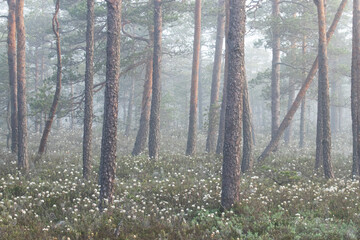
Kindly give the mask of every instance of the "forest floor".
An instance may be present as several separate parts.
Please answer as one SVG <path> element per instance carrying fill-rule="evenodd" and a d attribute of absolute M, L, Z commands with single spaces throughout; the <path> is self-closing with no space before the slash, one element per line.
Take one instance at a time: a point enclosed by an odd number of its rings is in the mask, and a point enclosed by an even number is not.
<path fill-rule="evenodd" d="M 280 147 L 279 151 L 266 160 L 263 166 L 255 166 L 254 171 L 243 175 L 241 181 L 241 200 L 231 211 L 223 211 L 220 206 L 221 178 L 221 158 L 215 155 L 199 154 L 193 157 L 185 157 L 178 136 L 174 135 L 163 143 L 161 155 L 159 161 L 150 161 L 145 155 L 134 157 L 124 154 L 130 152 L 133 139 L 119 138 L 119 155 L 117 162 L 115 199 L 113 205 L 102 213 L 97 210 L 99 191 L 97 180 L 100 138 L 95 138 L 93 172 L 90 181 L 82 180 L 81 133 L 74 132 L 69 135 L 53 134 L 45 157 L 37 165 L 32 164 L 30 174 L 22 177 L 17 171 L 15 158 L 3 146 L 0 152 L 0 239 L 186 239 L 360 239 L 360 190 L 359 181 L 350 179 L 351 167 L 351 143 L 339 137 L 334 140 L 333 162 L 336 178 L 327 182 L 323 177 L 322 172 L 314 173 L 314 148 L 310 147 L 300 150 L 296 146 Z M 35 153 L 38 136 L 32 136 L 30 149 Z M 255 157 L 259 154 L 266 140 L 255 149 Z M 32 160 L 36 156 L 32 153 Z"/>

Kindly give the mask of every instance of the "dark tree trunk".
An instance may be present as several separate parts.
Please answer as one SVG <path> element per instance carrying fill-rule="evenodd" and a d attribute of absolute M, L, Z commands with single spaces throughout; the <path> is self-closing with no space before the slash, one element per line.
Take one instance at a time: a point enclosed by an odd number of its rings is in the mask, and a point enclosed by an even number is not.
<path fill-rule="evenodd" d="M 114 185 L 115 175 L 115 166 L 117 143 L 118 104 L 119 81 L 120 73 L 120 42 L 121 20 L 121 10 L 122 0 L 107 0 L 107 37 L 106 52 L 107 56 L 106 63 L 106 80 L 104 100 L 104 112 L 102 136 L 101 149 L 100 170 L 99 174 L 100 190 L 100 200 L 99 207 L 101 211 L 113 202 Z"/>
<path fill-rule="evenodd" d="M 248 92 L 248 87 L 247 80 L 244 81 L 243 96 L 243 136 L 244 140 L 243 145 L 243 153 L 242 158 L 241 171 L 244 173 L 252 169 L 253 165 L 253 158 L 252 154 L 253 142 L 253 134 L 252 117 L 250 105 L 250 100 Z"/>
<path fill-rule="evenodd" d="M 319 38 L 319 47 L 318 51 L 319 61 L 319 78 L 318 76 L 319 82 L 318 86 L 319 88 L 319 94 L 318 98 L 320 109 L 318 109 L 318 118 L 322 118 L 322 129 L 317 129 L 318 132 L 322 130 L 321 141 L 317 141 L 317 146 L 320 145 L 322 146 L 322 154 L 324 170 L 325 177 L 328 179 L 334 177 L 331 160 L 331 140 L 330 117 L 330 106 L 329 87 L 328 72 L 327 47 L 326 26 L 325 5 L 324 0 L 317 0 L 316 3 L 318 11 Z"/>
<path fill-rule="evenodd" d="M 130 93 L 128 104 L 128 110 L 126 122 L 125 136 L 129 136 L 130 135 L 132 120 L 133 111 L 132 113 L 134 98 L 134 94 L 135 88 L 134 83 L 135 85 L 135 81 L 134 76 L 132 79 Z"/>
<path fill-rule="evenodd" d="M 302 100 L 313 79 L 316 74 L 318 67 L 318 58 L 317 56 L 307 76 L 290 109 L 284 118 L 276 134 L 275 138 L 272 139 L 258 159 L 259 162 L 263 161 L 269 154 L 272 150 L 276 148 L 281 137 L 287 127 L 292 120 L 293 117 L 301 103 Z M 342 14 L 348 0 L 342 0 L 332 23 L 327 33 L 327 42 L 329 42 L 334 32 Z"/>
<path fill-rule="evenodd" d="M 56 41 L 57 57 L 57 75 L 56 88 L 53 101 L 50 110 L 48 117 L 46 121 L 38 152 L 39 155 L 42 155 L 45 151 L 47 141 L 51 128 L 56 112 L 57 107 L 60 97 L 61 88 L 62 74 L 62 64 L 61 53 L 60 40 L 59 25 L 58 18 L 57 18 L 60 6 L 60 0 L 57 0 L 55 6 L 55 12 L 52 21 L 53 33 L 54 31 Z"/>
<path fill-rule="evenodd" d="M 219 13 L 218 11 L 217 26 L 217 33 L 215 49 L 214 63 L 212 75 L 211 96 L 210 100 L 209 117 L 208 133 L 206 143 L 206 151 L 211 153 L 216 151 L 216 130 L 218 121 L 219 109 L 218 103 L 220 82 L 221 68 L 221 60 L 222 56 L 223 42 L 225 31 L 225 0 L 219 0 L 218 5 Z"/>
<path fill-rule="evenodd" d="M 25 68 L 26 60 L 26 55 L 25 57 L 26 49 L 25 31 L 24 16 L 23 12 L 24 8 L 24 0 L 17 0 L 16 17 L 17 41 L 17 85 L 18 117 L 18 168 L 26 172 L 29 170 L 28 156 L 28 152 L 27 150 L 28 146 L 27 131 L 27 117 L 26 94 L 26 66 Z"/>
<path fill-rule="evenodd" d="M 271 107 L 272 123 L 271 138 L 273 139 L 275 136 L 280 124 L 280 63 L 280 37 L 279 22 L 280 16 L 279 18 L 280 13 L 279 8 L 279 0 L 272 0 L 272 17 L 276 23 L 272 27 L 272 60 L 271 83 Z"/>
<path fill-rule="evenodd" d="M 189 125 L 187 145 L 186 151 L 186 155 L 194 155 L 196 147 L 196 134 L 197 128 L 196 130 L 197 112 L 198 90 L 199 66 L 200 47 L 201 27 L 201 0 L 196 0 L 195 7 L 195 29 L 194 33 L 193 56 L 193 63 L 192 70 L 191 87 L 190 106 L 189 121 Z"/>
<path fill-rule="evenodd" d="M 225 55 L 224 74 L 224 78 L 223 89 L 221 106 L 220 113 L 219 127 L 217 143 L 216 152 L 218 154 L 222 154 L 223 152 L 224 139 L 225 123 L 225 113 L 226 109 L 227 89 L 228 67 L 229 61 L 228 63 L 229 49 L 227 43 L 228 39 L 229 23 L 229 17 L 230 13 L 229 2 L 231 0 L 225 0 L 225 13 L 226 17 L 225 26 Z"/>
<path fill-rule="evenodd" d="M 11 113 L 11 149 L 12 153 L 16 153 L 18 146 L 18 117 L 17 88 L 17 63 L 16 54 L 17 56 L 16 47 L 16 0 L 8 0 L 8 6 L 9 10 L 8 19 L 8 39 L 7 37 L 8 45 L 8 57 L 9 75 L 10 91 Z"/>
<path fill-rule="evenodd" d="M 87 180 L 89 176 L 92 168 L 91 162 L 92 156 L 92 133 L 93 111 L 93 88 L 94 66 L 94 0 L 87 0 L 87 21 L 86 44 L 86 59 L 85 82 L 85 98 L 84 119 L 83 142 L 83 177 Z"/>
<path fill-rule="evenodd" d="M 162 0 L 154 0 L 154 42 L 153 65 L 153 78 L 152 91 L 151 110 L 149 128 L 149 157 L 154 159 L 158 158 L 159 151 L 160 131 L 160 109 L 161 87 L 161 52 L 162 22 Z"/>
<path fill-rule="evenodd" d="M 242 126 L 243 90 L 245 79 L 244 41 L 245 31 L 245 0 L 230 0 L 230 13 L 228 42 L 229 52 L 228 78 L 227 93 L 227 100 L 225 118 L 225 128 L 222 175 L 222 183 L 221 204 L 225 209 L 229 209 L 239 200 L 240 190 L 240 173 Z"/>
<path fill-rule="evenodd" d="M 360 98 L 359 94 L 360 86 L 360 0 L 353 0 L 353 24 L 352 55 L 351 78 L 351 102 L 352 122 L 353 144 L 353 157 L 352 176 L 359 175 L 360 171 L 360 149 L 359 145 L 360 139 L 360 128 L 359 130 L 360 123 L 359 110 L 360 102 L 359 104 Z"/>
<path fill-rule="evenodd" d="M 133 157 L 140 154 L 144 151 L 149 130 L 149 120 L 150 116 L 152 85 L 153 63 L 153 57 L 151 53 L 147 61 L 145 80 L 142 100 L 141 109 L 140 124 L 136 139 L 132 153 Z M 150 40 L 152 37 L 153 33 L 153 29 L 149 32 L 150 36 Z M 152 47 L 153 45 L 152 40 L 151 41 L 150 46 Z"/>
<path fill-rule="evenodd" d="M 10 96 L 8 96 L 7 107 L 6 114 L 7 114 L 6 118 L 6 122 L 8 131 L 8 134 L 6 136 L 6 141 L 7 149 L 11 149 L 11 143 L 10 145 L 11 135 L 11 108 L 10 104 L 11 106 Z"/>

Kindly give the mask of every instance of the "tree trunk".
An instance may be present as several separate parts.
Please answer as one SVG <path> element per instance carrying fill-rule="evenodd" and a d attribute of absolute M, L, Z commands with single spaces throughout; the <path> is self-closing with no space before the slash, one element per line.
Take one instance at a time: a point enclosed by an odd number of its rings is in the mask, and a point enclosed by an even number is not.
<path fill-rule="evenodd" d="M 228 44 L 229 50 L 228 80 L 227 91 L 227 100 L 225 118 L 225 129 L 222 174 L 222 183 L 221 204 L 225 209 L 229 209 L 239 200 L 240 190 L 240 173 L 242 126 L 243 89 L 245 80 L 244 40 L 245 32 L 245 20 L 246 16 L 245 11 L 245 0 L 230 0 L 230 12 Z"/>
<path fill-rule="evenodd" d="M 149 130 L 149 123 L 151 103 L 152 87 L 153 64 L 153 58 L 152 54 L 149 54 L 147 62 L 145 80 L 142 100 L 141 109 L 140 124 L 133 150 L 131 155 L 135 156 L 140 154 L 144 151 Z M 152 34 L 153 36 L 153 28 L 149 32 L 151 41 L 149 45 L 152 47 L 153 45 Z"/>
<path fill-rule="evenodd" d="M 351 102 L 352 122 L 353 144 L 353 157 L 352 176 L 359 175 L 360 171 L 360 149 L 359 145 L 360 137 L 360 133 L 359 124 L 360 126 L 359 117 L 359 102 L 360 98 L 359 94 L 360 86 L 360 28 L 360 0 L 353 0 L 353 28 L 352 51 L 352 55 L 351 78 Z"/>
<path fill-rule="evenodd" d="M 199 121 L 198 126 L 200 130 L 201 131 L 202 131 L 204 126 L 203 124 L 204 120 L 203 113 L 203 91 L 202 74 L 202 67 L 201 46 L 200 47 L 200 56 L 199 71 L 199 75 L 198 90 L 199 94 L 198 101 L 198 110 L 199 108 L 198 121 Z"/>
<path fill-rule="evenodd" d="M 230 13 L 229 2 L 231 0 L 225 0 L 225 13 L 226 17 L 225 26 L 225 55 L 224 74 L 224 78 L 223 89 L 221 106 L 220 113 L 219 127 L 217 143 L 216 152 L 216 154 L 222 154 L 223 152 L 224 139 L 225 123 L 225 113 L 226 109 L 227 89 L 228 66 L 229 62 L 228 63 L 229 49 L 227 43 L 228 39 L 229 23 L 229 17 Z"/>
<path fill-rule="evenodd" d="M 318 58 L 317 56 L 305 80 L 292 105 L 290 109 L 284 118 L 276 134 L 275 138 L 272 139 L 258 159 L 258 162 L 262 162 L 269 154 L 273 149 L 275 149 L 282 135 L 289 124 L 292 120 L 293 117 L 301 103 L 301 102 L 315 75 L 317 71 L 318 67 Z M 327 42 L 329 42 L 339 21 L 347 2 L 347 0 L 342 0 L 332 23 L 327 33 Z"/>
<path fill-rule="evenodd" d="M 84 119 L 83 142 L 83 177 L 87 180 L 89 176 L 92 168 L 91 162 L 92 156 L 92 133 L 93 111 L 93 89 L 94 67 L 94 0 L 87 0 L 87 21 L 86 44 L 86 59 L 85 82 L 85 98 Z"/>
<path fill-rule="evenodd" d="M 10 96 L 8 96 L 7 107 L 6 114 L 7 112 L 6 121 L 8 132 L 8 134 L 6 136 L 6 141 L 7 149 L 11 149 L 11 143 L 10 145 L 11 135 L 11 105 L 10 107 L 11 103 Z"/>
<path fill-rule="evenodd" d="M 280 40 L 279 19 L 280 12 L 279 9 L 279 0 L 272 0 L 272 17 L 275 22 L 272 27 L 272 60 L 271 83 L 271 105 L 272 123 L 271 138 L 273 139 L 275 136 L 280 124 L 280 63 Z"/>
<path fill-rule="evenodd" d="M 56 112 L 57 107 L 60 97 L 61 88 L 62 74 L 62 64 L 61 53 L 60 42 L 59 23 L 57 17 L 59 11 L 60 5 L 60 0 L 57 0 L 56 3 L 55 8 L 55 12 L 52 21 L 53 33 L 54 31 L 56 41 L 57 57 L 57 75 L 56 90 L 55 92 L 53 101 L 50 110 L 47 121 L 46 121 L 43 133 L 38 151 L 38 154 L 41 156 L 45 151 L 47 141 Z"/>
<path fill-rule="evenodd" d="M 319 93 L 318 100 L 321 105 L 321 109 L 318 109 L 318 117 L 322 118 L 322 129 L 317 129 L 318 132 L 322 130 L 321 141 L 316 144 L 321 144 L 322 148 L 322 154 L 324 170 L 325 177 L 328 179 L 334 177 L 331 160 L 331 140 L 330 117 L 330 106 L 329 87 L 328 72 L 327 47 L 326 26 L 325 5 L 324 0 L 317 0 L 316 3 L 318 11 L 319 38 L 319 45 L 318 54 L 319 58 L 318 63 L 319 61 L 319 82 L 318 86 L 320 90 L 319 89 Z M 319 110 L 321 110 L 321 114 L 319 114 Z"/>
<path fill-rule="evenodd" d="M 10 91 L 11 113 L 11 149 L 12 153 L 16 153 L 18 146 L 18 117 L 17 88 L 17 76 L 16 41 L 16 0 L 8 0 L 8 6 L 9 10 L 8 17 L 8 36 L 7 40 L 8 44 L 8 57 L 9 75 Z"/>
<path fill-rule="evenodd" d="M 301 106 L 300 125 L 300 130 L 299 137 L 300 135 L 299 147 L 302 148 L 304 147 L 305 135 L 305 124 L 306 118 L 305 120 L 306 106 L 306 95 L 305 93 L 303 99 L 301 102 Z M 306 48 L 306 35 L 304 35 L 302 44 L 302 48 L 303 68 L 303 76 L 305 79 L 306 75 L 306 69 L 305 71 L 306 64 L 305 60 Z"/>
<path fill-rule="evenodd" d="M 117 143 L 118 104 L 119 81 L 120 73 L 120 42 L 121 20 L 121 10 L 122 0 L 107 0 L 107 37 L 106 52 L 107 56 L 106 63 L 106 80 L 104 100 L 104 112 L 102 136 L 101 149 L 100 170 L 99 174 L 100 190 L 100 200 L 99 207 L 101 211 L 113 202 L 114 185 L 116 165 L 115 167 Z"/>
<path fill-rule="evenodd" d="M 38 91 L 39 74 L 38 57 L 38 47 L 36 47 L 35 54 L 35 95 L 37 95 Z M 35 132 L 36 134 L 39 130 L 39 119 L 38 114 L 36 114 L 35 119 Z"/>
<path fill-rule="evenodd" d="M 193 61 L 192 72 L 191 87 L 190 106 L 189 123 L 188 138 L 187 142 L 186 155 L 194 155 L 196 147 L 196 130 L 197 112 L 198 90 L 199 66 L 200 47 L 201 29 L 201 0 L 196 0 L 195 7 L 195 29 L 194 33 L 193 56 Z"/>
<path fill-rule="evenodd" d="M 24 16 L 23 12 L 24 8 L 24 0 L 17 0 L 16 17 L 17 41 L 17 83 L 18 118 L 18 168 L 28 173 L 29 167 L 28 158 L 28 154 L 27 147 L 28 149 L 27 128 L 27 117 L 26 94 L 26 66 L 25 68 L 26 60 L 26 55 L 25 57 L 26 49 L 25 31 Z"/>
<path fill-rule="evenodd" d="M 129 136 L 131 128 L 132 120 L 132 111 L 134 99 L 134 92 L 135 88 L 134 83 L 135 85 L 135 81 L 134 77 L 132 78 L 130 94 L 128 104 L 128 110 L 126 122 L 125 136 Z"/>
<path fill-rule="evenodd" d="M 250 105 L 250 100 L 248 92 L 248 87 L 247 80 L 244 81 L 243 96 L 243 136 L 244 140 L 243 145 L 243 154 L 242 158 L 241 171 L 244 173 L 252 169 L 253 165 L 253 158 L 252 154 L 253 142 L 253 132 L 252 117 Z"/>
<path fill-rule="evenodd" d="M 74 103 L 73 99 L 74 95 L 73 88 L 73 84 L 74 83 L 70 82 L 70 109 L 71 107 L 70 112 L 70 129 L 73 130 L 74 126 Z"/>
<path fill-rule="evenodd" d="M 149 126 L 149 157 L 154 159 L 158 158 L 159 151 L 160 131 L 160 109 L 161 87 L 161 49 L 162 25 L 162 0 L 154 0 L 154 37 L 153 70 L 152 98 L 151 103 L 151 110 Z"/>
<path fill-rule="evenodd" d="M 221 67 L 221 63 L 223 44 L 223 40 L 225 32 L 225 0 L 219 0 L 218 4 L 218 8 L 217 29 L 217 33 L 215 49 L 214 63 L 212 77 L 211 93 L 209 113 L 209 119 L 208 132 L 206 144 L 206 151 L 211 153 L 215 152 L 216 144 L 216 129 L 218 121 L 219 109 L 218 103 L 220 82 Z"/>

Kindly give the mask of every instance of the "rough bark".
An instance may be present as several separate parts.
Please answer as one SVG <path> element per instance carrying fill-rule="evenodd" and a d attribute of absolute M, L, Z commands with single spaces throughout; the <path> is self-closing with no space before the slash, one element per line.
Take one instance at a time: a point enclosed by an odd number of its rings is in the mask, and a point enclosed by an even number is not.
<path fill-rule="evenodd" d="M 248 86 L 246 78 L 244 81 L 243 96 L 243 149 L 242 162 L 241 167 L 241 171 L 244 173 L 252 169 L 253 165 L 253 158 L 252 154 L 253 144 L 253 134 L 252 117 L 250 105 L 250 100 L 248 90 Z"/>
<path fill-rule="evenodd" d="M 317 56 L 308 74 L 291 107 L 287 114 L 285 116 L 277 132 L 275 137 L 272 139 L 258 159 L 258 163 L 259 162 L 263 161 L 269 154 L 273 149 L 275 149 L 282 135 L 290 122 L 292 121 L 293 117 L 301 103 L 302 100 L 313 79 L 317 72 L 318 66 L 318 58 Z M 329 42 L 334 32 L 342 14 L 348 0 L 342 0 L 336 14 L 330 27 L 327 33 L 327 42 Z"/>
<path fill-rule="evenodd" d="M 291 107 L 295 97 L 295 92 L 293 79 L 290 76 L 288 86 L 288 104 L 287 111 L 289 111 Z M 288 144 L 291 142 L 292 138 L 292 123 L 290 123 L 285 132 L 284 139 L 286 144 Z"/>
<path fill-rule="evenodd" d="M 197 112 L 198 90 L 199 66 L 200 52 L 200 48 L 201 26 L 201 0 L 196 0 L 195 5 L 195 27 L 194 32 L 193 55 L 192 75 L 191 82 L 191 88 L 190 105 L 189 122 L 188 137 L 187 142 L 186 155 L 191 155 L 195 154 L 196 145 L 197 117 Z"/>
<path fill-rule="evenodd" d="M 17 85 L 18 117 L 18 168 L 26 172 L 29 170 L 28 156 L 27 121 L 26 91 L 26 68 L 25 66 L 26 62 L 26 58 L 25 54 L 26 50 L 25 27 L 24 20 L 24 12 L 23 14 L 24 6 L 24 0 L 17 0 L 16 17 L 17 41 Z"/>
<path fill-rule="evenodd" d="M 60 40 L 59 25 L 58 18 L 57 18 L 60 6 L 60 0 L 57 0 L 55 6 L 55 12 L 52 21 L 52 26 L 55 37 L 56 42 L 57 58 L 57 73 L 56 88 L 53 100 L 48 117 L 46 121 L 40 144 L 38 151 L 38 154 L 41 155 L 45 152 L 47 141 L 51 128 L 56 112 L 57 107 L 60 97 L 61 90 L 62 74 L 62 64 L 61 53 Z"/>
<path fill-rule="evenodd" d="M 360 26 L 360 0 L 353 0 L 353 28 L 352 51 L 352 55 L 351 78 L 351 104 L 352 122 L 353 144 L 353 155 L 352 176 L 359 175 L 360 171 L 359 167 L 360 165 L 360 147 L 359 149 L 360 132 L 359 125 L 360 127 L 359 118 L 359 102 L 360 98 L 359 94 L 360 84 Z"/>
<path fill-rule="evenodd" d="M 100 200 L 99 207 L 101 211 L 113 202 L 114 185 L 116 165 L 115 167 L 117 143 L 118 104 L 119 79 L 120 75 L 120 42 L 121 20 L 121 12 L 122 0 L 107 0 L 107 37 L 106 52 L 107 56 L 106 63 L 106 80 L 104 100 L 104 112 L 102 136 L 101 148 L 100 171 L 99 175 L 100 185 Z"/>
<path fill-rule="evenodd" d="M 85 96 L 84 119 L 83 142 L 83 177 L 87 180 L 89 176 L 92 168 L 91 162 L 92 156 L 92 133 L 93 111 L 93 89 L 94 67 L 94 0 L 87 0 L 87 21 L 86 44 L 86 58 L 85 81 Z"/>
<path fill-rule="evenodd" d="M 125 135 L 125 136 L 129 136 L 130 134 L 131 127 L 132 121 L 132 113 L 134 98 L 135 85 L 135 80 L 136 79 L 132 78 L 130 94 L 128 104 L 128 110 L 126 122 Z"/>
<path fill-rule="evenodd" d="M 245 11 L 245 0 L 230 0 L 230 12 L 228 44 L 229 50 L 228 80 L 227 91 L 227 100 L 225 118 L 225 129 L 222 174 L 222 182 L 221 205 L 226 209 L 230 208 L 239 200 L 240 190 L 240 173 L 242 126 L 243 89 L 245 80 L 244 40 L 245 32 L 245 20 L 246 16 Z"/>
<path fill-rule="evenodd" d="M 147 61 L 146 71 L 145 76 L 146 81 L 145 79 L 143 94 L 141 108 L 141 112 L 139 129 L 137 134 L 136 139 L 132 153 L 133 157 L 140 154 L 144 151 L 149 130 L 149 123 L 151 103 L 152 87 L 153 62 L 153 57 L 151 53 Z M 150 32 L 150 36 L 154 35 L 153 34 L 153 28 Z M 153 43 L 149 44 L 152 48 Z"/>
<path fill-rule="evenodd" d="M 217 21 L 217 32 L 215 50 L 214 62 L 212 76 L 212 80 L 210 101 L 209 116 L 208 133 L 206 143 L 206 152 L 215 152 L 216 144 L 216 130 L 218 121 L 219 109 L 218 103 L 220 82 L 221 68 L 222 51 L 223 47 L 223 42 L 225 31 L 225 0 L 218 0 L 218 9 L 219 9 Z"/>
<path fill-rule="evenodd" d="M 226 17 L 225 26 L 225 55 L 224 74 L 224 78 L 223 89 L 221 106 L 220 111 L 219 129 L 218 134 L 217 145 L 216 150 L 216 154 L 222 154 L 223 150 L 224 141 L 225 121 L 226 102 L 227 96 L 227 82 L 228 68 L 229 60 L 228 62 L 229 51 L 227 43 L 229 27 L 229 14 L 230 16 L 229 0 L 225 0 L 225 13 Z"/>
<path fill-rule="evenodd" d="M 272 17 L 274 22 L 272 28 L 272 60 L 271 83 L 271 118 L 272 122 L 271 133 L 272 140 L 275 136 L 280 124 L 280 63 L 280 40 L 279 17 L 280 13 L 279 8 L 279 0 L 272 0 Z"/>
<path fill-rule="evenodd" d="M 317 129 L 317 131 L 322 131 L 321 142 L 317 142 L 317 145 L 320 144 L 322 145 L 322 153 L 324 172 L 326 179 L 334 178 L 334 174 L 332 166 L 331 157 L 331 139 L 330 116 L 330 101 L 329 88 L 328 71 L 327 48 L 326 26 L 325 5 L 324 0 L 315 0 L 317 6 L 318 12 L 319 39 L 319 45 L 318 49 L 319 63 L 319 82 L 318 86 L 320 90 L 319 93 L 322 94 L 318 96 L 321 107 L 321 113 L 317 116 L 322 118 L 322 129 Z"/>
<path fill-rule="evenodd" d="M 154 159 L 158 158 L 159 151 L 160 131 L 160 115 L 161 81 L 161 49 L 162 25 L 162 0 L 154 0 L 154 37 L 153 70 L 153 76 L 152 93 L 151 108 L 149 128 L 149 157 Z"/>
<path fill-rule="evenodd" d="M 11 149 L 12 153 L 16 153 L 18 145 L 18 117 L 17 112 L 18 114 L 17 93 L 17 75 L 16 42 L 16 0 L 7 0 L 9 12 L 8 15 L 8 35 L 7 39 L 8 45 L 8 58 L 9 74 L 10 92 L 11 114 Z"/>

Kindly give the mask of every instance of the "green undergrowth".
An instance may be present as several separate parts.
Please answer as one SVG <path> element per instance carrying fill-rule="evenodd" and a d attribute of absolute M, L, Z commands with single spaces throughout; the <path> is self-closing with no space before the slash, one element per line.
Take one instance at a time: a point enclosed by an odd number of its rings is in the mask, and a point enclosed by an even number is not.
<path fill-rule="evenodd" d="M 168 151 L 162 154 L 158 161 L 151 161 L 145 155 L 134 157 L 120 153 L 117 162 L 114 204 L 102 213 L 98 211 L 99 188 L 97 183 L 98 157 L 95 153 L 91 179 L 87 181 L 81 178 L 81 154 L 72 149 L 76 140 L 70 140 L 68 149 L 61 151 L 51 151 L 36 165 L 32 164 L 31 171 L 27 176 L 23 176 L 16 171 L 16 163 L 13 156 L 6 152 L 0 153 L 0 239 L 187 239 L 359 239 L 360 214 L 359 199 L 360 194 L 359 181 L 350 179 L 351 158 L 335 150 L 333 159 L 336 178 L 327 182 L 323 177 L 321 171 L 314 173 L 313 168 L 314 161 L 312 149 L 299 150 L 295 147 L 289 147 L 274 154 L 267 159 L 262 166 L 255 165 L 255 171 L 242 175 L 240 201 L 231 210 L 225 211 L 220 207 L 221 181 L 221 156 L 202 154 L 190 157 Z M 66 141 L 59 143 L 66 147 Z"/>

